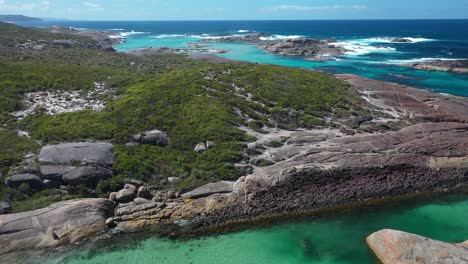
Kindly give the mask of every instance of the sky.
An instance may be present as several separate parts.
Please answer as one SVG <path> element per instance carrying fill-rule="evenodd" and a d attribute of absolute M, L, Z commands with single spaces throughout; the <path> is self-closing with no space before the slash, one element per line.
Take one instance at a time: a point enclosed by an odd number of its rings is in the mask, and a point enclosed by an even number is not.
<path fill-rule="evenodd" d="M 338 19 L 413 19 L 468 18 L 468 0 L 84 0 L 0 0 L 0 14 L 20 14 L 37 17 L 62 18 L 77 20 L 253 20 Z"/>

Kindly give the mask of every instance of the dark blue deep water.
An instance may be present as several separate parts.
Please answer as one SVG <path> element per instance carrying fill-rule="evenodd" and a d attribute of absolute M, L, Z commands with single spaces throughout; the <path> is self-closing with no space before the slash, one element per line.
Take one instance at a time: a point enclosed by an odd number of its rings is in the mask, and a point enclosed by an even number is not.
<path fill-rule="evenodd" d="M 346 47 L 350 52 L 343 56 L 336 57 L 329 61 L 323 62 L 312 61 L 304 58 L 281 57 L 265 53 L 254 46 L 241 43 L 224 44 L 220 43 L 210 44 L 208 48 L 229 50 L 223 57 L 247 61 L 321 70 L 332 73 L 349 73 L 371 78 L 405 84 L 441 93 L 468 96 L 468 74 L 419 71 L 402 65 L 411 62 L 421 62 L 433 59 L 468 59 L 468 20 L 371 20 L 349 21 L 341 20 L 339 21 L 137 21 L 115 21 L 109 22 L 77 21 L 20 23 L 29 26 L 45 26 L 60 25 L 79 29 L 108 30 L 115 32 L 116 37 L 124 39 L 125 43 L 116 46 L 116 50 L 123 51 L 140 48 L 164 46 L 176 48 L 188 47 L 186 43 L 197 42 L 222 35 L 238 35 L 253 32 L 263 32 L 273 34 L 277 38 L 293 38 L 297 37 L 330 38 L 336 39 L 337 44 Z M 391 38 L 407 38 L 410 43 L 390 43 Z"/>

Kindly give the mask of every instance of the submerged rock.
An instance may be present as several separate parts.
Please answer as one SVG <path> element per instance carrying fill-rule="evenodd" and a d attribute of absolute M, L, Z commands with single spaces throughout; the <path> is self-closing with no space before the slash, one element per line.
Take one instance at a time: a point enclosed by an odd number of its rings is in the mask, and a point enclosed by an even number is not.
<path fill-rule="evenodd" d="M 422 263 L 438 263 L 442 264 L 463 263 L 468 263 L 468 241 L 460 244 L 455 244 L 433 240 L 417 235 L 389 229 L 379 231 L 371 235 L 366 239 L 369 246 L 380 260 L 385 264 L 399 264 Z"/>
<path fill-rule="evenodd" d="M 25 250 L 39 249 L 74 243 L 78 242 L 104 230 L 106 219 L 113 215 L 113 211 L 115 206 L 113 202 L 106 199 L 82 199 L 80 200 L 72 200 L 53 204 L 45 208 L 32 211 L 14 214 L 2 215 L 0 217 L 0 255 L 14 251 Z"/>

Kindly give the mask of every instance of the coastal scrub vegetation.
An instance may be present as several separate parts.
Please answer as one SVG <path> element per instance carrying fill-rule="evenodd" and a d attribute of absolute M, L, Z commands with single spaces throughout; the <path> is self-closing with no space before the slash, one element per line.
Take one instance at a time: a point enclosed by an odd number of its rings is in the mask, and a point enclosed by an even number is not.
<path fill-rule="evenodd" d="M 183 55 L 161 55 L 140 57 L 96 49 L 92 40 L 79 37 L 77 41 L 79 45 L 66 48 L 47 45 L 55 39 L 76 38 L 72 35 L 54 34 L 43 30 L 27 29 L 0 23 L 0 47 L 9 47 L 3 50 L 4 59 L 0 63 L 0 116 L 3 125 L 0 136 L 3 147 L 0 151 L 0 161 L 3 178 L 8 175 L 8 169 L 18 164 L 27 152 L 36 153 L 41 145 L 63 142 L 75 142 L 87 140 L 103 140 L 112 142 L 115 146 L 116 162 L 114 166 L 115 177 L 100 183 L 94 195 L 79 189 L 63 198 L 103 195 L 122 186 L 123 179 L 132 178 L 155 184 L 168 177 L 176 176 L 182 179 L 174 187 L 184 191 L 211 181 L 235 179 L 243 173 L 234 165 L 243 160 L 243 148 L 254 137 L 241 128 L 249 128 L 260 132 L 266 127 L 291 129 L 316 127 L 324 124 L 327 117 L 344 115 L 353 109 L 359 108 L 360 100 L 348 91 L 348 85 L 326 74 L 276 66 L 241 63 L 215 64 L 191 59 Z M 99 113 L 89 110 L 53 115 L 38 112 L 21 120 L 12 117 L 10 113 L 24 108 L 23 96 L 29 92 L 54 90 L 63 91 L 85 91 L 93 88 L 94 82 L 103 82 L 112 93 L 104 110 Z M 28 195 L 22 195 L 0 184 L 0 199 L 8 195 L 14 202 L 18 211 L 39 207 L 56 200 L 57 196 L 49 191 L 25 191 Z M 167 147 L 145 145 L 131 146 L 126 145 L 136 133 L 156 129 L 166 132 L 171 140 Z M 210 140 L 216 142 L 217 147 L 202 153 L 194 152 L 196 144 Z M 43 43 L 44 47 L 39 50 L 25 49 L 23 44 L 28 42 Z M 19 129 L 30 132 L 31 138 L 16 136 Z M 13 33 L 17 36 L 12 40 L 7 37 Z"/>

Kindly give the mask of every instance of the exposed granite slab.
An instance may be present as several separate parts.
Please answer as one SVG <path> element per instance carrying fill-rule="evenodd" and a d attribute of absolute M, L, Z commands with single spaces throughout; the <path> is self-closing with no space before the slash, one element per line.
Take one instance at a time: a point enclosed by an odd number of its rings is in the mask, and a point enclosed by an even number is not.
<path fill-rule="evenodd" d="M 83 164 L 96 164 L 106 166 L 112 166 L 114 163 L 113 144 L 105 143 L 82 142 L 80 143 L 67 143 L 47 146 L 41 149 L 39 156 L 39 162 L 49 164 L 71 164 L 76 162 Z"/>
<path fill-rule="evenodd" d="M 440 241 L 432 240 L 428 238 L 413 234 L 394 230 L 385 229 L 377 232 L 369 236 L 366 240 L 369 246 L 383 264 L 401 264 L 424 263 L 436 263 L 443 264 L 464 263 L 468 263 L 468 241 L 458 244 L 449 243 Z"/>
<path fill-rule="evenodd" d="M 57 203 L 45 208 L 32 211 L 14 214 L 0 215 L 0 255 L 13 251 L 48 248 L 78 242 L 106 229 L 105 222 L 107 218 L 113 216 L 114 207 L 114 203 L 106 199 L 83 199 L 79 200 L 73 200 Z"/>

